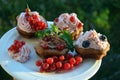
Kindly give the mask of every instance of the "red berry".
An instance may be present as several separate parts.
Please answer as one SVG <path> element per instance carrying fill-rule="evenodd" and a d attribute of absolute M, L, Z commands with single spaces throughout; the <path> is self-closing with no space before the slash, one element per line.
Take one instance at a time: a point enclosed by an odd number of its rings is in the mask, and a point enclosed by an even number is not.
<path fill-rule="evenodd" d="M 73 55 L 69 53 L 65 55 L 66 59 L 68 59 L 68 60 L 73 57 Z"/>
<path fill-rule="evenodd" d="M 22 43 L 20 43 L 16 44 L 17 49 L 18 48 L 21 48 L 22 47 Z"/>
<path fill-rule="evenodd" d="M 72 64 L 70 64 L 70 69 L 73 69 L 74 65 Z"/>
<path fill-rule="evenodd" d="M 25 45 L 25 42 L 23 41 L 20 42 L 22 43 L 20 44 Z"/>
<path fill-rule="evenodd" d="M 74 66 L 78 66 L 80 63 L 81 62 L 77 61 L 76 62 L 74 65 Z"/>
<path fill-rule="evenodd" d="M 75 58 L 77 60 L 75 61 L 81 63 L 82 61 L 82 57 L 78 56 Z"/>
<path fill-rule="evenodd" d="M 14 40 L 14 44 L 16 45 L 17 44 L 21 42 L 18 40 Z"/>
<path fill-rule="evenodd" d="M 64 46 L 65 45 L 61 44 L 57 46 L 58 50 L 63 50 Z"/>
<path fill-rule="evenodd" d="M 36 14 L 32 14 L 33 19 L 38 19 L 38 16 Z"/>
<path fill-rule="evenodd" d="M 53 58 L 49 58 L 45 61 L 49 64 L 53 64 L 54 61 Z"/>
<path fill-rule="evenodd" d="M 45 68 L 45 70 L 49 68 L 49 64 L 48 63 L 44 63 L 41 65 L 44 70 Z"/>
<path fill-rule="evenodd" d="M 64 65 L 64 69 L 67 70 L 69 70 L 71 66 L 70 65 L 69 63 L 65 63 Z"/>
<path fill-rule="evenodd" d="M 59 55 L 59 60 L 62 61 L 66 60 L 65 59 L 65 58 L 62 54 L 60 57 Z"/>
<path fill-rule="evenodd" d="M 64 71 L 64 68 L 62 66 L 61 68 L 57 68 L 57 71 L 56 72 L 60 73 Z"/>
<path fill-rule="evenodd" d="M 76 61 L 75 58 L 70 58 L 69 61 L 70 64 L 75 64 Z"/>
<path fill-rule="evenodd" d="M 58 60 L 58 57 L 57 56 L 53 56 L 54 63 L 55 62 L 59 61 Z"/>
<path fill-rule="evenodd" d="M 81 28 L 82 27 L 82 23 L 80 21 L 77 26 L 77 28 Z"/>
<path fill-rule="evenodd" d="M 48 47 L 47 43 L 46 45 L 45 43 L 42 47 L 45 49 L 49 48 Z"/>
<path fill-rule="evenodd" d="M 75 17 L 73 16 L 71 16 L 70 19 L 71 22 L 75 22 Z"/>
<path fill-rule="evenodd" d="M 55 18 L 55 22 L 58 22 L 60 20 L 57 18 Z"/>
<path fill-rule="evenodd" d="M 56 67 L 59 68 L 63 67 L 62 66 L 62 61 L 61 63 L 60 61 L 56 63 Z"/>
<path fill-rule="evenodd" d="M 37 60 L 36 62 L 36 66 L 38 66 L 38 67 L 42 65 L 42 61 L 41 60 Z"/>
<path fill-rule="evenodd" d="M 52 71 L 56 70 L 56 68 L 55 64 L 51 64 L 53 65 L 50 65 L 50 70 Z"/>
<path fill-rule="evenodd" d="M 45 69 L 41 68 L 40 67 L 40 71 L 41 73 L 45 72 Z"/>

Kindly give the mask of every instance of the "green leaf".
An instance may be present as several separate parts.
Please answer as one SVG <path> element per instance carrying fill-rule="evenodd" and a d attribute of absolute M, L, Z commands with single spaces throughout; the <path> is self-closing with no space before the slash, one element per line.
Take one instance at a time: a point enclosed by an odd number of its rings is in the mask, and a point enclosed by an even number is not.
<path fill-rule="evenodd" d="M 52 31 L 56 34 L 57 34 L 61 31 L 57 28 L 59 27 L 56 27 L 54 24 L 52 25 L 51 26 Z"/>
<path fill-rule="evenodd" d="M 68 45 L 68 47 L 73 53 L 74 49 L 72 37 L 70 33 L 68 31 L 64 30 L 63 32 L 64 33 L 59 36 L 66 41 Z"/>

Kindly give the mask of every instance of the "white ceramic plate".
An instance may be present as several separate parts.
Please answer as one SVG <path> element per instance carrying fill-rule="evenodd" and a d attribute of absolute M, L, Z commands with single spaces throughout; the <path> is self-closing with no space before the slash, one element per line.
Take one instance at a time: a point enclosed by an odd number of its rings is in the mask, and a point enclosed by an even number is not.
<path fill-rule="evenodd" d="M 0 63 L 4 70 L 10 74 L 12 76 L 19 80 L 79 80 L 77 79 L 84 80 L 89 79 L 91 77 L 97 72 L 101 64 L 101 60 L 97 60 L 89 59 L 83 60 L 83 63 L 78 66 L 78 67 L 73 70 L 63 73 L 39 73 L 39 68 L 35 66 L 35 61 L 39 59 L 39 58 L 36 54 L 34 49 L 35 43 L 36 45 L 36 40 L 34 39 L 26 39 L 20 36 L 19 35 L 16 29 L 17 28 L 14 28 L 10 30 L 1 38 L 0 43 L 1 47 L 0 45 Z M 26 43 L 29 47 L 31 49 L 30 60 L 25 63 L 20 63 L 10 58 L 7 52 L 8 49 L 15 39 L 23 40 L 27 42 Z M 52 24 L 53 23 L 48 21 L 49 28 L 51 23 Z"/>

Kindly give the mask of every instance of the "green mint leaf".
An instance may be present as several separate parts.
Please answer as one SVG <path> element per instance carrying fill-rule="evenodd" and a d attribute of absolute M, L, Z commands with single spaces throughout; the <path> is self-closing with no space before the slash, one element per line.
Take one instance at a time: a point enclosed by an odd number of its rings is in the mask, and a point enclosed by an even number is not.
<path fill-rule="evenodd" d="M 56 34 L 57 34 L 61 31 L 57 28 L 59 27 L 56 27 L 53 23 L 51 26 L 52 31 Z"/>
<path fill-rule="evenodd" d="M 66 41 L 68 45 L 68 47 L 73 53 L 74 49 L 72 37 L 70 33 L 68 31 L 64 30 L 62 34 L 59 36 Z"/>

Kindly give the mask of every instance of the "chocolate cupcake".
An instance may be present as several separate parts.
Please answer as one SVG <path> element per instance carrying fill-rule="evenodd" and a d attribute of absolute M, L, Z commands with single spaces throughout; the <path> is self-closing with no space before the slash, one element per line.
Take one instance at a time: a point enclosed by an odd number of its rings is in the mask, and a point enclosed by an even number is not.
<path fill-rule="evenodd" d="M 55 56 L 59 55 L 63 55 L 67 53 L 68 51 L 68 47 L 65 41 L 57 36 L 53 35 L 52 35 L 42 38 L 39 40 L 39 43 L 36 47 L 35 45 L 35 50 L 38 55 L 39 56 L 44 58 L 45 57 Z"/>

